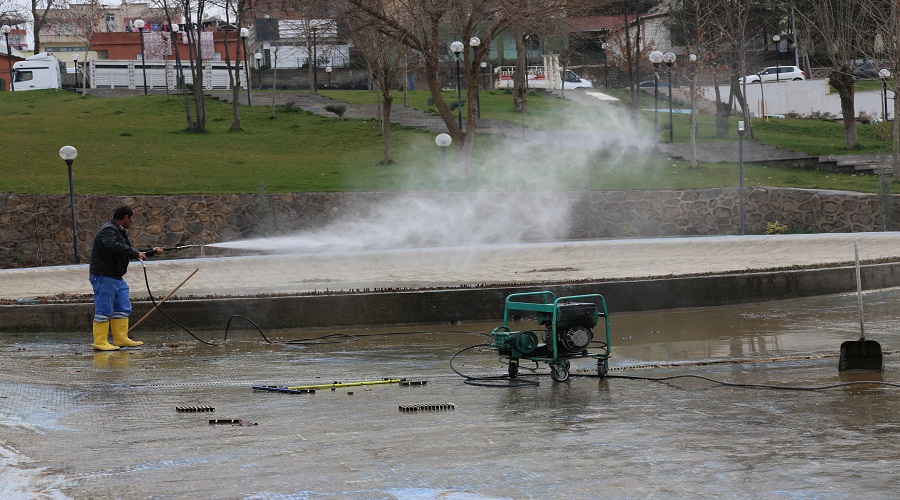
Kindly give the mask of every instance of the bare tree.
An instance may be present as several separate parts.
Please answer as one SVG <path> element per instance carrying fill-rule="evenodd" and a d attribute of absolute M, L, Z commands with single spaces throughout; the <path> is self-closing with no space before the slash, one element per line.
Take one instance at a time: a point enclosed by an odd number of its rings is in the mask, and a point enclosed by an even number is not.
<path fill-rule="evenodd" d="M 18 25 L 24 23 L 25 16 L 23 11 L 24 9 L 22 5 L 14 0 L 0 0 L 0 23 L 12 26 Z"/>
<path fill-rule="evenodd" d="M 52 20 L 52 12 L 58 9 L 65 9 L 68 5 L 67 0 L 31 0 L 30 9 L 32 16 L 32 21 L 34 45 L 34 53 L 40 53 L 41 49 L 41 35 L 46 33 L 47 26 Z"/>
<path fill-rule="evenodd" d="M 232 88 L 232 109 L 233 121 L 229 131 L 241 131 L 240 103 L 241 85 L 241 62 L 250 63 L 246 53 L 242 56 L 245 45 L 244 37 L 240 36 L 241 30 L 247 29 L 243 27 L 245 16 L 252 6 L 252 0 L 230 0 L 226 0 L 224 6 L 226 15 L 225 22 L 228 28 L 230 24 L 230 17 L 233 11 L 235 18 L 235 25 L 239 31 L 235 34 L 239 36 L 235 57 L 235 62 L 232 67 L 230 59 L 229 36 L 231 29 L 227 29 L 225 33 L 225 55 L 226 67 L 234 69 L 228 71 L 230 81 Z M 249 77 L 246 82 L 249 90 Z M 244 69 L 249 72 L 249 67 Z M 248 106 L 250 104 L 248 96 Z"/>
<path fill-rule="evenodd" d="M 105 7 L 97 0 L 91 0 L 85 3 L 77 4 L 70 4 L 67 9 L 56 9 L 47 18 L 45 34 L 62 35 L 72 37 L 85 47 L 84 55 L 81 59 L 82 66 L 86 68 L 89 62 L 90 47 L 94 34 L 102 31 L 105 24 Z M 81 78 L 80 83 L 86 89 L 87 79 Z"/>
<path fill-rule="evenodd" d="M 868 12 L 871 18 L 881 20 L 875 26 L 877 31 L 873 34 L 881 38 L 882 44 L 880 51 L 874 43 L 871 49 L 867 49 L 863 52 L 867 58 L 887 60 L 890 64 L 889 68 L 890 74 L 887 78 L 890 82 L 894 94 L 893 109 L 887 112 L 893 114 L 894 119 L 889 122 L 885 116 L 885 123 L 891 126 L 892 157 L 891 164 L 894 178 L 900 178 L 900 129 L 897 125 L 897 117 L 900 112 L 900 100 L 896 99 L 896 92 L 900 85 L 900 8 L 897 1 L 889 0 L 865 0 L 862 7 Z M 885 99 L 887 99 L 887 89 L 885 89 Z M 873 36 L 873 41 L 877 38 Z"/>
<path fill-rule="evenodd" d="M 840 0 L 811 0 L 798 3 L 798 12 L 801 17 L 817 35 L 816 48 L 828 55 L 830 67 L 828 75 L 830 85 L 837 90 L 840 100 L 844 129 L 845 148 L 850 149 L 856 148 L 859 142 L 856 122 L 854 98 L 854 82 L 851 63 L 853 58 L 864 52 L 866 45 L 865 40 L 872 31 L 872 27 L 883 21 L 872 17 L 864 2 Z"/>
<path fill-rule="evenodd" d="M 765 40 L 765 24 L 760 17 L 764 10 L 763 0 L 699 0 L 698 10 L 704 13 L 703 17 L 708 23 L 703 29 L 710 37 L 706 45 L 711 51 L 711 57 L 715 60 L 713 76 L 716 89 L 716 130 L 718 138 L 727 138 L 729 130 L 729 120 L 736 100 L 740 106 L 748 137 L 754 138 L 750 111 L 746 98 L 746 82 L 741 86 L 740 78 L 749 72 L 747 62 L 750 57 L 750 47 L 754 40 Z M 720 91 L 720 83 L 727 83 L 729 87 L 728 97 L 724 99 Z"/>
<path fill-rule="evenodd" d="M 310 88 L 310 94 L 316 94 L 319 44 L 323 41 L 332 42 L 336 37 L 337 26 L 335 20 L 338 15 L 335 8 L 335 2 L 330 0 L 293 0 L 288 4 L 290 9 L 298 16 L 298 33 L 307 50 L 307 69 Z"/>
<path fill-rule="evenodd" d="M 390 155 L 391 123 L 390 119 L 393 99 L 391 92 L 392 88 L 399 83 L 401 75 L 405 72 L 408 48 L 394 39 L 388 37 L 367 22 L 370 18 L 361 18 L 350 11 L 346 19 L 350 28 L 350 34 L 357 52 L 364 61 L 371 79 L 375 82 L 380 94 L 380 128 L 382 140 L 382 164 L 386 165 L 392 163 Z"/>
<path fill-rule="evenodd" d="M 697 102 L 700 97 L 699 90 L 699 80 L 701 72 L 707 68 L 711 68 L 711 56 L 715 51 L 714 37 L 706 36 L 713 24 L 713 12 L 702 5 L 700 0 L 684 0 L 670 11 L 670 20 L 668 24 L 673 44 L 683 45 L 689 54 L 684 64 L 687 68 L 687 77 L 689 85 L 689 97 L 691 109 L 690 126 L 690 141 L 691 147 L 690 168 L 698 168 L 697 148 L 698 109 Z"/>
<path fill-rule="evenodd" d="M 478 73 L 480 62 L 486 58 L 493 40 L 517 20 L 524 26 L 524 18 L 545 17 L 563 12 L 565 2 L 561 0 L 550 0 L 539 3 L 522 0 L 449 0 L 445 2 L 432 2 L 428 0 L 347 0 L 350 7 L 357 9 L 360 16 L 368 16 L 373 26 L 386 36 L 397 40 L 419 54 L 424 65 L 427 84 L 435 106 L 445 123 L 458 148 L 457 158 L 460 178 L 468 179 L 477 124 L 477 111 Z M 462 41 L 465 47 L 473 37 L 479 37 L 480 43 L 475 50 L 467 47 L 461 52 L 467 90 L 467 118 L 465 127 L 460 127 L 455 116 L 441 94 L 443 82 L 439 75 L 442 63 L 452 60 L 447 48 L 451 40 Z"/>
<path fill-rule="evenodd" d="M 181 10 L 188 22 L 181 36 L 186 37 L 189 56 L 189 67 L 192 79 L 192 92 L 190 92 L 194 106 L 194 114 L 193 118 L 186 103 L 186 115 L 188 122 L 188 130 L 192 132 L 205 132 L 206 116 L 204 93 L 203 63 L 204 59 L 204 45 L 214 46 L 213 33 L 209 33 L 209 43 L 205 45 L 202 27 L 202 21 L 206 12 L 206 0 L 175 0 L 179 2 Z"/>

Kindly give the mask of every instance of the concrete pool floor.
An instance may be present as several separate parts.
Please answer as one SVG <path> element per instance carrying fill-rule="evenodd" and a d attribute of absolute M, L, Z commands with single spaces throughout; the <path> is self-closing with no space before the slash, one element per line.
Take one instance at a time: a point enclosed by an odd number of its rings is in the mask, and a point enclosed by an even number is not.
<path fill-rule="evenodd" d="M 892 498 L 900 486 L 894 467 L 900 456 L 900 393 L 894 385 L 861 384 L 809 391 L 733 387 L 697 378 L 677 378 L 664 383 L 621 378 L 595 379 L 591 362 L 566 383 L 552 383 L 544 366 L 537 367 L 536 386 L 495 388 L 468 385 L 454 370 L 470 375 L 500 375 L 506 371 L 490 348 L 472 349 L 450 360 L 461 349 L 483 343 L 494 322 L 452 325 L 290 330 L 260 333 L 244 329 L 223 338 L 221 331 L 202 331 L 199 342 L 184 332 L 140 332 L 146 346 L 114 352 L 93 353 L 85 336 L 58 333 L 4 334 L 0 340 L 0 465 L 2 498 L 373 498 L 396 499 L 732 497 L 749 498 Z M 841 342 L 859 338 L 855 293 L 735 306 L 616 315 L 613 319 L 611 375 L 647 377 L 700 376 L 732 383 L 817 387 L 839 384 L 837 356 Z M 886 352 L 897 351 L 900 292 L 895 289 L 865 292 L 867 337 L 879 341 Z M 378 384 L 317 390 L 314 394 L 287 394 L 254 390 L 253 385 L 299 385 L 380 380 L 397 376 L 425 385 Z M 897 358 L 888 354 L 882 382 L 896 383 Z M 797 259 L 828 253 L 821 242 L 808 242 Z M 401 405 L 451 405 L 449 410 L 403 412 Z M 846 237 L 838 247 L 845 253 L 852 259 L 852 240 Z M 181 412 L 178 407 L 213 407 L 213 412 Z M 867 254 L 866 235 L 859 235 L 862 258 L 878 258 Z M 718 260 L 744 261 L 735 250 Z M 209 424 L 210 418 L 237 423 Z"/>
<path fill-rule="evenodd" d="M 590 363 L 563 384 L 550 381 L 545 366 L 523 377 L 540 382 L 537 386 L 506 388 L 469 386 L 453 369 L 470 376 L 506 373 L 491 349 L 469 351 L 449 361 L 461 349 L 482 343 L 492 324 L 462 324 L 443 327 L 269 332 L 270 345 L 254 332 L 239 332 L 218 347 L 199 343 L 185 334 L 144 334 L 145 347 L 95 354 L 82 340 L 51 333 L 0 341 L 4 362 L 0 368 L 0 447 L 4 480 L 0 495 L 5 498 L 377 498 L 387 499 L 736 497 L 743 498 L 889 498 L 900 486 L 893 466 L 900 457 L 899 391 L 895 386 L 857 385 L 810 391 L 734 388 L 695 378 L 674 379 L 664 383 L 619 378 L 597 379 Z M 645 377 L 700 376 L 727 382 L 815 387 L 841 383 L 836 368 L 839 342 L 854 338 L 853 295 L 846 295 L 696 311 L 623 315 L 615 320 L 612 375 Z M 896 348 L 896 291 L 867 294 L 872 334 L 887 349 Z M 254 390 L 252 386 L 374 381 L 399 376 L 425 385 L 374 384 L 295 394 Z M 896 380 L 897 360 L 888 355 L 883 381 Z M 435 405 L 436 411 L 399 411 L 412 405 Z M 179 407 L 214 408 L 213 412 L 181 412 Z M 204 341 L 223 342 L 219 334 L 204 333 Z M 740 362 L 699 366 L 724 359 Z M 210 418 L 237 423 L 209 424 Z M 635 369 L 663 363 L 681 365 Z"/>

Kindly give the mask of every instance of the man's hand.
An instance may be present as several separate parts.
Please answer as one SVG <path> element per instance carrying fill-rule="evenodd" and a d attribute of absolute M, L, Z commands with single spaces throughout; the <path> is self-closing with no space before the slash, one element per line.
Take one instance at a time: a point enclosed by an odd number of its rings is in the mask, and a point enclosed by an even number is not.
<path fill-rule="evenodd" d="M 156 246 L 158 247 L 153 247 L 153 251 L 154 250 L 156 254 L 160 254 L 164 253 L 165 249 L 164 247 Z"/>
<path fill-rule="evenodd" d="M 146 254 L 143 252 L 139 252 L 138 255 L 138 259 L 142 261 L 145 260 L 146 260 Z"/>

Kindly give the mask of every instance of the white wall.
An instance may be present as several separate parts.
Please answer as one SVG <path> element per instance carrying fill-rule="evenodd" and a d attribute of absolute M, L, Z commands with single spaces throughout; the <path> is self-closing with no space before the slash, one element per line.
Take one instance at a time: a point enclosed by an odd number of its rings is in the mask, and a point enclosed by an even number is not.
<path fill-rule="evenodd" d="M 767 115 L 781 115 L 789 113 L 797 113 L 805 117 L 816 111 L 823 113 L 830 113 L 836 117 L 841 118 L 840 98 L 836 92 L 830 91 L 827 79 L 798 81 L 770 82 L 762 84 L 747 84 L 745 90 L 751 112 L 754 116 L 760 116 L 764 108 Z M 856 92 L 854 100 L 856 115 L 864 114 L 881 119 L 883 112 L 883 96 L 880 89 L 876 91 Z M 701 91 L 705 97 L 711 101 L 715 99 L 715 87 L 703 87 Z M 888 115 L 892 115 L 894 103 L 894 92 L 888 89 Z M 724 100 L 731 94 L 729 86 L 721 86 L 720 91 Z M 735 104 L 735 110 L 740 108 Z"/>

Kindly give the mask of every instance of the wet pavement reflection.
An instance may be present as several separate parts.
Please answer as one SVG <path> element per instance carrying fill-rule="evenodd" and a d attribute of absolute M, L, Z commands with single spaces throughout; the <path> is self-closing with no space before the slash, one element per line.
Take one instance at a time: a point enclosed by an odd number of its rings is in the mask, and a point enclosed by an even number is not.
<path fill-rule="evenodd" d="M 900 486 L 894 470 L 900 455 L 900 387 L 867 383 L 810 391 L 743 388 L 714 383 L 817 387 L 842 383 L 837 368 L 840 343 L 860 337 L 855 294 L 725 307 L 612 315 L 611 378 L 594 378 L 593 363 L 573 366 L 574 376 L 564 383 L 552 383 L 545 366 L 519 375 L 541 382 L 531 387 L 489 388 L 468 385 L 450 369 L 449 357 L 464 348 L 484 343 L 495 323 L 264 332 L 271 344 L 253 329 L 232 330 L 223 346 L 206 346 L 184 333 L 134 333 L 148 344 L 128 351 L 93 353 L 88 338 L 58 334 L 20 335 L 0 340 L 0 463 L 4 476 L 0 497 L 97 498 L 541 498 L 708 498 L 891 498 Z M 896 383 L 900 289 L 864 293 L 866 335 L 885 349 L 884 383 Z M 423 385 L 378 384 L 294 394 L 252 390 L 252 385 L 294 385 L 381 380 L 387 376 L 427 382 Z M 454 368 L 469 375 L 503 375 L 507 369 L 490 348 L 471 349 L 454 358 Z M 402 412 L 400 406 L 453 404 L 445 410 Z M 204 332 L 197 336 L 212 343 L 222 343 L 222 333 Z M 680 377 L 662 383 L 618 377 Z M 214 407 L 214 412 L 178 412 L 177 407 Z M 210 425 L 210 419 L 238 422 Z"/>

